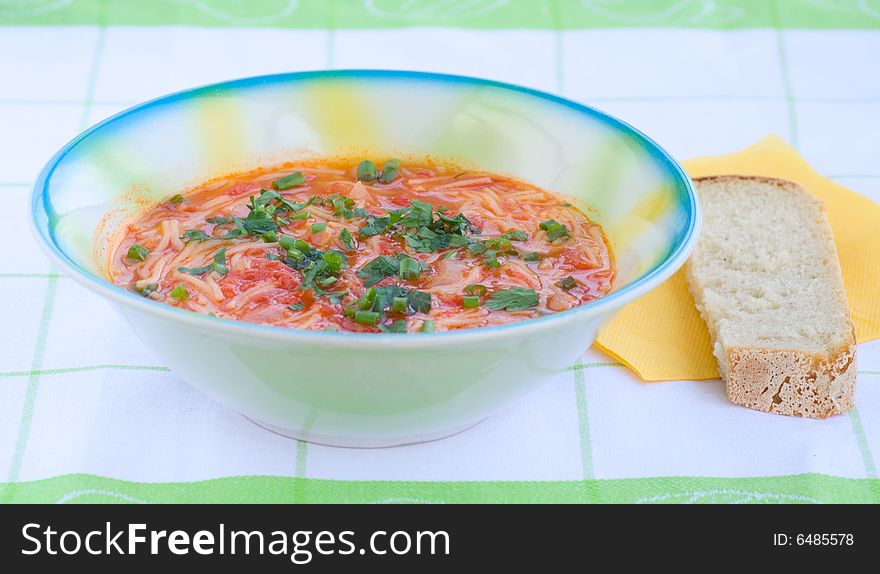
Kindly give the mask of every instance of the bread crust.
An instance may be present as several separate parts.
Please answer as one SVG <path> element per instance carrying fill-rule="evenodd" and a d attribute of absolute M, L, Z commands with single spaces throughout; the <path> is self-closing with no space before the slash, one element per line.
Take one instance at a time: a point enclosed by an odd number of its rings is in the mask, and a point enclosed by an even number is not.
<path fill-rule="evenodd" d="M 731 348 L 727 350 L 727 371 L 726 384 L 728 397 L 731 402 L 760 411 L 793 416 L 824 419 L 832 415 L 843 414 L 852 408 L 857 374 L 855 344 L 841 349 L 827 357 L 809 355 L 793 350 L 745 348 Z"/>
<path fill-rule="evenodd" d="M 723 349 L 711 327 L 710 332 L 721 375 L 726 385 L 728 398 L 733 403 L 764 412 L 793 416 L 823 419 L 833 415 L 845 413 L 853 407 L 855 386 L 857 377 L 855 332 L 850 317 L 849 324 L 849 335 L 840 347 L 819 355 L 807 353 L 796 349 L 782 349 L 738 346 Z M 773 186 L 815 205 L 825 213 L 824 204 L 797 183 L 786 180 L 757 176 L 729 176 L 694 178 L 696 184 L 753 182 Z M 689 288 L 698 309 L 706 322 L 711 325 L 705 311 L 691 265 L 686 265 L 686 272 Z M 840 278 L 838 292 L 828 294 L 846 299 Z M 830 227 L 825 235 L 836 255 Z"/>

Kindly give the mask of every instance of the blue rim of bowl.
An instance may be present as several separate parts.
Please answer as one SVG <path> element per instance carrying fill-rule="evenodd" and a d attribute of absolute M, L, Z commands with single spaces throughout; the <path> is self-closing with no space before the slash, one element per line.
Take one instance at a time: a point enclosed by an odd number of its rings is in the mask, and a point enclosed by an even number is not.
<path fill-rule="evenodd" d="M 208 328 L 222 327 L 240 335 L 259 334 L 291 341 L 320 339 L 344 346 L 348 343 L 386 346 L 392 342 L 399 346 L 421 346 L 429 342 L 459 342 L 492 334 L 512 335 L 583 317 L 595 317 L 618 308 L 646 293 L 673 275 L 684 263 L 695 245 L 701 226 L 701 208 L 693 183 L 678 162 L 652 139 L 626 122 L 593 107 L 532 88 L 474 77 L 424 72 L 388 70 L 349 69 L 283 73 L 249 77 L 196 87 L 161 96 L 131 107 L 109 117 L 80 133 L 61 148 L 42 169 L 32 191 L 30 224 L 42 247 L 49 257 L 73 278 L 88 288 L 111 299 L 143 311 Z M 315 331 L 265 325 L 209 316 L 168 305 L 140 296 L 95 275 L 78 264 L 58 247 L 52 223 L 54 219 L 48 193 L 49 182 L 55 169 L 74 148 L 94 133 L 139 112 L 209 93 L 262 87 L 266 85 L 324 79 L 374 80 L 381 79 L 428 81 L 501 89 L 520 93 L 574 110 L 633 138 L 655 162 L 662 166 L 671 180 L 677 179 L 679 206 L 686 211 L 687 227 L 675 240 L 673 247 L 659 263 L 631 283 L 600 298 L 568 310 L 505 324 L 436 333 L 411 333 L 409 337 L 398 334 Z M 38 222 L 40 207 L 46 216 L 45 230 Z"/>

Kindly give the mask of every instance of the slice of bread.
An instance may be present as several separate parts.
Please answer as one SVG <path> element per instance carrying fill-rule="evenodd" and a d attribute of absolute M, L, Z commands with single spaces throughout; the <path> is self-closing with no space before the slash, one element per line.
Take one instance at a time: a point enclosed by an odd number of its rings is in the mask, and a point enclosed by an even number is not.
<path fill-rule="evenodd" d="M 815 418 L 823 418 L 848 411 L 853 405 L 857 370 L 855 338 L 830 225 L 821 202 L 794 182 L 760 177 L 721 176 L 695 179 L 704 214 L 702 234 L 686 266 L 687 280 L 697 307 L 709 329 L 721 376 L 726 384 L 728 397 L 734 403 L 765 412 Z"/>

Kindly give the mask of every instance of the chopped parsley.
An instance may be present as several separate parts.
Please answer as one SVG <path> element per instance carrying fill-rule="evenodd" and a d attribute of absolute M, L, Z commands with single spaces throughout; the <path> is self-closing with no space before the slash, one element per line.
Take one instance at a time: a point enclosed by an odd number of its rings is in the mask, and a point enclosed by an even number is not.
<path fill-rule="evenodd" d="M 469 239 L 462 235 L 439 233 L 427 227 L 422 227 L 414 234 L 404 234 L 404 239 L 413 250 L 420 252 L 437 252 L 447 248 L 458 248 L 467 246 L 469 243 Z"/>
<path fill-rule="evenodd" d="M 577 286 L 577 282 L 572 276 L 567 276 L 561 280 L 556 283 L 556 287 L 557 286 L 566 291 L 571 289 Z"/>
<path fill-rule="evenodd" d="M 302 185 L 305 183 L 305 176 L 300 172 L 293 172 L 293 173 L 278 179 L 272 182 L 272 187 L 276 190 L 283 190 Z"/>
<path fill-rule="evenodd" d="M 382 255 L 375 258 L 358 270 L 357 275 L 364 280 L 364 286 L 369 287 L 383 280 L 385 277 L 397 275 L 400 267 L 399 261 L 392 257 Z"/>
<path fill-rule="evenodd" d="M 378 327 L 381 331 L 388 333 L 393 333 L 398 334 L 407 332 L 407 324 L 405 320 L 399 319 L 393 322 L 389 325 L 380 324 Z"/>
<path fill-rule="evenodd" d="M 340 241 L 346 251 L 352 251 L 356 250 L 356 246 L 355 241 L 352 236 L 348 229 L 343 228 L 339 236 Z"/>
<path fill-rule="evenodd" d="M 492 293 L 487 303 L 487 307 L 492 310 L 498 310 L 505 309 L 509 311 L 520 311 L 532 308 L 537 306 L 539 301 L 538 295 L 534 290 L 520 287 L 514 287 L 512 288 L 499 290 Z"/>
<path fill-rule="evenodd" d="M 565 226 L 552 219 L 550 219 L 540 223 L 539 228 L 546 232 L 548 240 L 552 242 L 558 239 L 566 239 L 570 237 L 570 232 Z"/>
<path fill-rule="evenodd" d="M 144 261 L 151 251 L 138 243 L 133 243 L 128 250 L 126 257 L 133 260 L 140 261 Z"/>
<path fill-rule="evenodd" d="M 432 294 L 422 291 L 414 290 L 406 292 L 406 296 L 410 307 L 413 311 L 423 313 L 429 313 L 432 306 Z"/>
<path fill-rule="evenodd" d="M 278 231 L 278 223 L 287 224 L 288 221 L 278 217 L 278 213 L 286 213 L 292 211 L 298 211 L 318 200 L 317 196 L 312 196 L 308 201 L 301 203 L 292 203 L 284 199 L 278 192 L 269 190 L 261 190 L 259 195 L 251 196 L 248 206 L 249 212 L 246 218 L 232 217 L 212 217 L 206 221 L 217 224 L 232 223 L 236 226 L 219 239 L 233 239 L 242 235 L 267 236 Z M 297 214 L 292 217 L 299 220 L 309 217 Z"/>
<path fill-rule="evenodd" d="M 190 230 L 186 230 L 181 237 L 182 240 L 187 243 L 194 241 L 202 241 L 216 239 L 203 231 L 198 229 L 192 229 Z"/>
<path fill-rule="evenodd" d="M 195 275 L 199 275 L 213 271 L 224 277 L 228 272 L 228 268 L 226 265 L 226 248 L 224 247 L 217 251 L 213 257 L 213 260 L 211 264 L 203 267 L 192 268 L 188 267 L 179 267 L 177 271 L 184 273 Z"/>
<path fill-rule="evenodd" d="M 350 219 L 356 217 L 362 218 L 368 215 L 367 211 L 363 208 L 355 206 L 355 201 L 351 198 L 337 194 L 330 194 L 325 201 L 326 203 L 328 200 L 334 209 L 334 215 L 341 216 L 346 219 Z"/>
<path fill-rule="evenodd" d="M 408 228 L 418 228 L 430 226 L 433 222 L 433 207 L 431 204 L 417 200 L 412 200 L 408 213 L 400 218 L 399 223 L 401 227 Z"/>
<path fill-rule="evenodd" d="M 359 230 L 359 235 L 364 237 L 383 234 L 391 228 L 391 217 L 377 217 L 373 215 L 368 216 L 366 224 Z"/>

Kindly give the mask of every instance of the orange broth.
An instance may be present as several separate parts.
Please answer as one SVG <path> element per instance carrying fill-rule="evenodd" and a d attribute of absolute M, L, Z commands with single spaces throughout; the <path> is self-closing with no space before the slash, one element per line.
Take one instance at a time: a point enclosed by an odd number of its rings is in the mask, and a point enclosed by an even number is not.
<path fill-rule="evenodd" d="M 417 162 L 376 162 L 336 159 L 263 168 L 218 178 L 159 204 L 128 226 L 109 264 L 113 283 L 169 305 L 219 317 L 288 328 L 353 332 L 436 332 L 514 322 L 566 310 L 604 296 L 610 289 L 615 275 L 612 256 L 600 226 L 562 198 L 526 182 L 501 175 L 424 160 Z"/>

